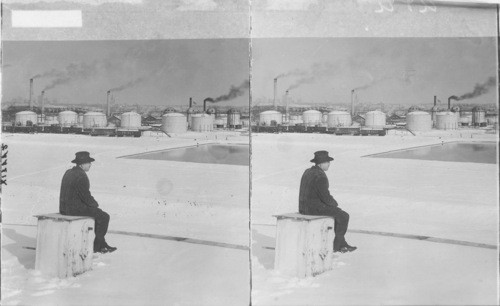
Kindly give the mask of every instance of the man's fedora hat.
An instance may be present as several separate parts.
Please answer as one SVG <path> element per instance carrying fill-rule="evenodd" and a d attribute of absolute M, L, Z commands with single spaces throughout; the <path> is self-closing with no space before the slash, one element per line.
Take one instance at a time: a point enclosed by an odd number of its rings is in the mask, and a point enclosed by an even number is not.
<path fill-rule="evenodd" d="M 320 165 L 321 163 L 328 162 L 334 160 L 333 158 L 328 155 L 329 154 L 328 151 L 318 151 L 314 153 L 314 158 L 310 161 Z"/>
<path fill-rule="evenodd" d="M 74 155 L 76 155 L 75 159 L 70 162 L 75 163 L 78 165 L 87 163 L 95 161 L 95 159 L 91 158 L 89 152 L 83 151 L 79 152 L 78 152 Z"/>

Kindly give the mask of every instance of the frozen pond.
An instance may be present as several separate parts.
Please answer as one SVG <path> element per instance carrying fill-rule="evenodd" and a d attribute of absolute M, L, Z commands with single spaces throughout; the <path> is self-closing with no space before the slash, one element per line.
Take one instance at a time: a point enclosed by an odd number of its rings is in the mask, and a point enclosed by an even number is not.
<path fill-rule="evenodd" d="M 190 162 L 198 163 L 221 164 L 249 166 L 249 145 L 230 145 L 208 144 L 191 147 L 180 148 L 151 152 L 129 156 L 125 156 L 122 158 L 137 159 L 160 160 Z"/>
<path fill-rule="evenodd" d="M 438 145 L 426 146 L 394 151 L 372 155 L 368 157 L 390 158 L 409 159 L 440 161 L 465 162 L 496 164 L 496 160 L 497 152 L 495 143 L 462 143 L 452 142 Z"/>

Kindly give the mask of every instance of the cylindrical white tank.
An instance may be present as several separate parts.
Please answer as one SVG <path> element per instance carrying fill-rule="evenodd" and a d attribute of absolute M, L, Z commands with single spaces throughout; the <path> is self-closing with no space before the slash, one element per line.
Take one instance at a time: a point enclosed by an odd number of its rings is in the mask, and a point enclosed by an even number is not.
<path fill-rule="evenodd" d="M 167 113 L 162 116 L 162 125 L 161 129 L 166 133 L 185 133 L 187 130 L 187 125 L 188 125 L 186 117 L 182 114 L 178 113 Z"/>
<path fill-rule="evenodd" d="M 303 121 L 305 126 L 313 126 L 320 125 L 322 120 L 322 113 L 316 110 L 306 110 L 308 111 L 304 111 L 302 115 Z"/>
<path fill-rule="evenodd" d="M 486 113 L 484 109 L 482 107 L 478 106 L 477 106 L 472 109 L 472 123 L 474 126 L 478 126 L 482 124 L 486 123 L 485 113 Z"/>
<path fill-rule="evenodd" d="M 413 111 L 415 112 L 408 113 L 406 117 L 406 128 L 413 132 L 418 131 L 427 131 L 431 130 L 432 126 L 432 119 L 430 114 L 426 112 L 420 111 Z"/>
<path fill-rule="evenodd" d="M 15 114 L 15 125 L 27 126 L 28 125 L 36 125 L 38 120 L 38 118 L 37 114 L 31 111 L 22 111 Z"/>
<path fill-rule="evenodd" d="M 366 113 L 365 120 L 365 126 L 368 127 L 382 127 L 386 125 L 386 114 L 380 111 L 371 111 Z"/>
<path fill-rule="evenodd" d="M 259 121 L 261 125 L 272 126 L 270 125 L 282 124 L 282 115 L 280 112 L 272 110 L 268 110 L 268 111 L 261 112 L 260 115 Z"/>
<path fill-rule="evenodd" d="M 212 131 L 213 129 L 214 121 L 213 117 L 207 114 L 195 114 L 193 115 L 192 116 L 192 122 L 191 129 L 194 131 L 201 132 Z"/>
<path fill-rule="evenodd" d="M 227 118 L 227 123 L 228 127 L 234 127 L 237 125 L 241 125 L 240 114 L 237 110 L 233 109 L 231 109 L 228 111 Z"/>
<path fill-rule="evenodd" d="M 58 115 L 58 121 L 61 126 L 65 126 L 66 127 L 71 126 L 77 124 L 78 120 L 78 114 L 72 111 L 60 111 Z"/>
<path fill-rule="evenodd" d="M 121 121 L 120 126 L 123 128 L 135 129 L 141 127 L 141 117 L 138 113 L 134 112 L 126 112 L 121 115 Z"/>
<path fill-rule="evenodd" d="M 342 111 L 331 111 L 328 115 L 328 119 L 327 124 L 328 122 L 328 127 L 336 127 L 347 126 L 351 126 L 352 122 L 352 120 L 351 116 L 348 112 Z"/>
<path fill-rule="evenodd" d="M 83 115 L 83 128 L 103 127 L 107 127 L 107 122 L 106 115 L 102 113 L 98 112 L 88 112 Z"/>
<path fill-rule="evenodd" d="M 437 129 L 446 130 L 453 130 L 458 129 L 458 120 L 456 114 L 452 112 L 448 111 L 444 112 L 441 112 L 436 114 L 436 127 Z"/>

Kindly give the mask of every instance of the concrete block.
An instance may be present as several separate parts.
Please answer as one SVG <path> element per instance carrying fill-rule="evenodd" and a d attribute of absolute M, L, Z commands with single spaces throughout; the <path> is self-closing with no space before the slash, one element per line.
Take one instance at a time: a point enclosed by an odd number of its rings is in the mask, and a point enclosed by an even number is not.
<path fill-rule="evenodd" d="M 79 216 L 68 216 L 55 213 L 34 216 L 38 218 L 36 256 L 35 269 L 49 276 L 64 278 L 81 274 L 91 269 L 93 256 L 93 243 L 95 236 L 94 232 L 95 224 L 93 217 Z"/>
<path fill-rule="evenodd" d="M 320 274 L 328 270 L 332 269 L 333 261 L 334 220 L 332 217 L 324 216 L 303 215 L 298 213 L 289 213 L 291 214 L 276 215 L 277 221 L 276 250 L 275 248 L 275 269 L 284 274 L 303 278 Z"/>

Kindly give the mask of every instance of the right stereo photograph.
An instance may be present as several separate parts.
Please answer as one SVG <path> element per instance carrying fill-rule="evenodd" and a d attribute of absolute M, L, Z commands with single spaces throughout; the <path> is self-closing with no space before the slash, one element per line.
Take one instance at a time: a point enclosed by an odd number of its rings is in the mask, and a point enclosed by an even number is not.
<path fill-rule="evenodd" d="M 376 2 L 349 7 L 273 10 L 257 5 L 252 13 L 251 144 L 251 239 L 252 305 L 466 305 L 497 304 L 498 222 L 498 31 L 496 6 L 471 7 L 436 5 L 381 4 Z"/>

